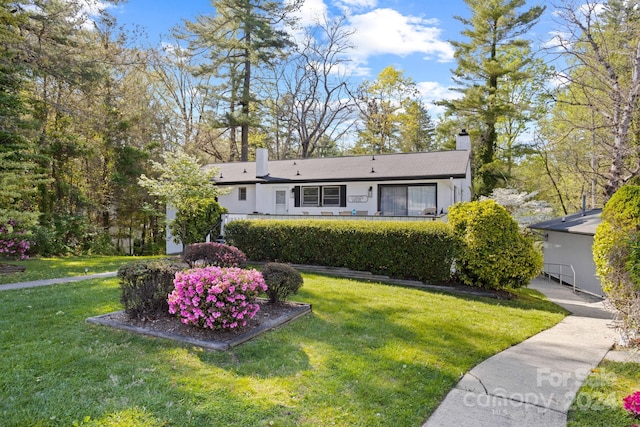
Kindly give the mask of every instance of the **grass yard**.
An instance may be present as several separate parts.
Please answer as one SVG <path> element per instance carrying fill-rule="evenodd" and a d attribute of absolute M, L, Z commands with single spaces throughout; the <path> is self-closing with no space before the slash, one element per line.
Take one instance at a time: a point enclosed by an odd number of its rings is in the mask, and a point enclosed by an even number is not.
<path fill-rule="evenodd" d="M 3 306 L 0 316 L 0 420 L 7 426 L 193 426 L 420 426 L 464 372 L 490 356 L 560 321 L 565 313 L 533 290 L 520 290 L 518 300 L 504 301 L 457 296 L 305 273 L 305 284 L 294 300 L 313 304 L 313 313 L 225 353 L 209 352 L 161 339 L 149 338 L 86 323 L 85 318 L 121 309 L 117 278 L 95 280 L 0 293 Z"/>
<path fill-rule="evenodd" d="M 9 264 L 25 266 L 26 270 L 20 273 L 0 274 L 0 285 L 11 283 L 65 277 L 116 271 L 122 264 L 137 260 L 153 258 L 162 258 L 165 256 L 132 257 L 130 256 L 75 256 L 77 257 L 59 258 L 35 258 L 26 260 L 9 262 Z"/>
<path fill-rule="evenodd" d="M 604 360 L 598 368 L 594 369 L 581 388 L 568 413 L 568 427 L 629 427 L 635 422 L 623 407 L 622 398 L 640 389 L 640 364 L 631 362 L 625 363 L 609 361 Z M 640 420 L 636 418 L 635 423 L 640 425 Z"/>

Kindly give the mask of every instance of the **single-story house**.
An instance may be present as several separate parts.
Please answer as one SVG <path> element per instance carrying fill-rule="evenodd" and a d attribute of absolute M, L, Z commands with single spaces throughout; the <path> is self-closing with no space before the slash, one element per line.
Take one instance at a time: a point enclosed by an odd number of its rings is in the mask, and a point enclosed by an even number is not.
<path fill-rule="evenodd" d="M 600 281 L 596 274 L 596 269 L 592 253 L 593 241 L 597 226 L 601 223 L 601 217 L 602 209 L 591 209 L 531 225 L 529 227 L 542 233 L 544 237 L 544 268 L 545 274 L 566 284 L 573 285 L 578 290 L 599 296 L 604 296 Z"/>
<path fill-rule="evenodd" d="M 463 130 L 457 137 L 457 150 L 430 152 L 384 154 L 322 158 L 269 160 L 267 149 L 256 149 L 256 162 L 241 162 L 210 164 L 204 168 L 217 168 L 218 172 L 214 178 L 218 185 L 232 188 L 230 192 L 219 197 L 219 204 L 228 210 L 223 220 L 227 222 L 234 219 L 252 217 L 289 218 L 293 219 L 311 216 L 333 217 L 337 219 L 345 219 L 349 216 L 374 220 L 407 217 L 435 219 L 446 215 L 450 206 L 459 201 L 470 201 L 471 195 L 470 136 Z M 181 251 L 181 246 L 173 244 L 172 237 L 167 233 L 167 254 Z M 167 220 L 173 219 L 175 213 L 168 209 Z"/>

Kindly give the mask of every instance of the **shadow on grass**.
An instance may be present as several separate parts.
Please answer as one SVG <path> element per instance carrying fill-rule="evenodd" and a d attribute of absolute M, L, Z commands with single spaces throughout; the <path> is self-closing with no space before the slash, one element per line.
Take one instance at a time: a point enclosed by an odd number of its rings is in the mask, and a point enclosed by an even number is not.
<path fill-rule="evenodd" d="M 531 294 L 523 301 L 493 301 L 482 298 L 457 296 L 305 274 L 305 285 L 295 300 L 313 303 L 313 313 L 226 352 L 209 352 L 187 345 L 86 325 L 85 317 L 119 309 L 117 278 L 3 293 L 5 308 L 0 315 L 0 368 L 5 374 L 0 379 L 0 413 L 8 414 L 8 425 L 52 424 L 51 417 L 64 426 L 90 417 L 93 425 L 106 424 L 108 420 L 131 417 L 131 426 L 148 421 L 153 425 L 300 425 L 420 425 L 459 379 L 460 375 L 484 359 L 559 320 L 558 310 L 550 311 Z"/>

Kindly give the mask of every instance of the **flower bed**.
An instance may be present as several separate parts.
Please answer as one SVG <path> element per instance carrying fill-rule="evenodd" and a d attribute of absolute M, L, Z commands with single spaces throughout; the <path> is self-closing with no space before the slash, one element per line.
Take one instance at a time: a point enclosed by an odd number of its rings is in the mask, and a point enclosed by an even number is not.
<path fill-rule="evenodd" d="M 248 270 L 237 268 L 206 267 L 176 273 L 175 283 L 175 290 L 168 296 L 169 313 L 178 315 L 184 324 L 213 329 L 231 329 L 246 325 L 248 320 L 254 316 L 260 307 L 255 301 L 260 292 L 265 292 L 267 288 L 261 273 L 254 269 Z"/>

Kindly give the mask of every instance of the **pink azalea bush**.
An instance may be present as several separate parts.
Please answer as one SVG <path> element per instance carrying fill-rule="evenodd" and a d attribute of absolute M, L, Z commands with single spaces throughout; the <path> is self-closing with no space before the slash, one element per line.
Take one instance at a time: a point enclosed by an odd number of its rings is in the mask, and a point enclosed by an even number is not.
<path fill-rule="evenodd" d="M 13 259 L 17 258 L 22 259 L 27 259 L 28 257 L 27 253 L 31 245 L 30 241 L 25 238 L 26 230 L 19 230 L 14 220 L 9 220 L 7 224 L 0 224 L 0 258 L 8 258 Z"/>
<path fill-rule="evenodd" d="M 174 281 L 175 289 L 168 297 L 169 309 L 170 314 L 177 314 L 181 319 L 182 323 L 210 329 L 230 329 L 246 325 L 248 320 L 252 318 L 258 311 L 260 307 L 255 301 L 260 292 L 265 292 L 267 288 L 261 273 L 253 269 L 247 270 L 235 267 L 224 268 L 212 266 L 211 267 L 199 268 L 177 273 Z"/>
<path fill-rule="evenodd" d="M 640 416 L 640 391 L 637 391 L 623 398 L 623 406 L 628 412 L 634 416 Z"/>

